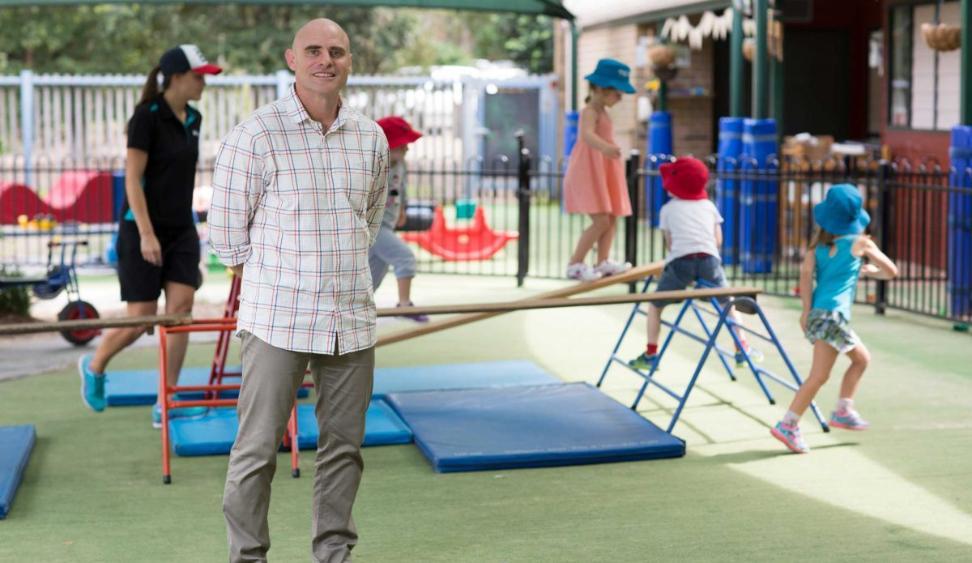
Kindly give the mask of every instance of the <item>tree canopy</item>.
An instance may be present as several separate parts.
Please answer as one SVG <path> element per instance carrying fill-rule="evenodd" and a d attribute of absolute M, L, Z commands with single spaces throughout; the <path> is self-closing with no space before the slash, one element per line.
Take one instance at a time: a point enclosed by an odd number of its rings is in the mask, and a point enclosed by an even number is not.
<path fill-rule="evenodd" d="M 77 6 L 37 6 L 0 9 L 0 74 L 15 74 L 25 67 L 41 73 L 146 73 L 166 48 L 183 43 L 196 43 L 210 60 L 224 66 L 231 73 L 268 73 L 285 67 L 282 55 L 298 26 L 312 18 L 325 16 L 339 22 L 350 34 L 356 74 L 390 73 L 401 67 L 467 63 L 476 58 L 508 59 L 535 74 L 552 70 L 553 20 L 544 16 L 410 9 L 268 5 L 186 5 L 108 4 Z"/>

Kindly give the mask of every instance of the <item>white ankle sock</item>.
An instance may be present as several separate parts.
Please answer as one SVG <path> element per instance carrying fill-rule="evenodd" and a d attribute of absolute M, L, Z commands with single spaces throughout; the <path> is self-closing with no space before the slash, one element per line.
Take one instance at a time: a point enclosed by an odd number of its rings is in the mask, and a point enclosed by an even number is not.
<path fill-rule="evenodd" d="M 837 403 L 837 408 L 836 406 L 838 412 L 845 412 L 853 410 L 853 399 L 847 398 L 840 398 Z"/>
<path fill-rule="evenodd" d="M 800 416 L 795 413 L 791 411 L 787 411 L 783 418 L 783 424 L 789 426 L 797 426 L 799 422 Z"/>

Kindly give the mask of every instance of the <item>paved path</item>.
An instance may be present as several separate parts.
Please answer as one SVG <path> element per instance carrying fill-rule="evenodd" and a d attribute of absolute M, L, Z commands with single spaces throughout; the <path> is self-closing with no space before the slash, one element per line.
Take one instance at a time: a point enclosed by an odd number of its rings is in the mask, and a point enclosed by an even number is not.
<path fill-rule="evenodd" d="M 59 333 L 42 333 L 17 336 L 0 336 L 0 381 L 57 371 L 76 363 L 81 354 L 92 352 L 100 340 L 100 336 L 81 348 L 68 343 Z M 81 298 L 94 305 L 101 317 L 119 317 L 125 315 L 125 304 L 119 300 L 119 290 L 116 280 L 89 280 L 81 279 Z M 229 288 L 229 278 L 221 274 L 210 274 L 197 294 L 194 315 L 199 316 L 214 317 L 221 316 Z M 53 321 L 66 303 L 66 298 L 63 294 L 50 301 L 35 301 L 30 312 L 35 318 Z M 158 346 L 156 335 L 144 335 L 133 346 Z M 190 335 L 193 342 L 216 341 L 215 333 L 199 333 Z"/>

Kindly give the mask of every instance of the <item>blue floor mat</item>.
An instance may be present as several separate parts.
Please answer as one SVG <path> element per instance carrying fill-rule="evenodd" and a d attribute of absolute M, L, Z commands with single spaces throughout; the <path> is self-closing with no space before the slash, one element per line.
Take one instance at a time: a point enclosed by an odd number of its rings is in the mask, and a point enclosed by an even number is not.
<path fill-rule="evenodd" d="M 130 406 L 153 405 L 156 401 L 159 382 L 157 369 L 110 371 L 106 374 L 105 388 L 105 396 L 108 406 Z M 180 375 L 180 385 L 203 385 L 209 382 L 210 367 L 184 367 Z M 200 393 L 180 393 L 179 397 L 185 400 L 196 399 L 201 399 L 204 395 Z M 221 397 L 230 398 L 238 397 L 238 392 L 234 390 L 221 393 Z M 226 377 L 224 382 L 228 384 L 239 383 L 240 377 Z M 240 373 L 239 365 L 225 368 L 229 372 Z M 308 395 L 308 390 L 301 388 L 298 397 L 303 398 Z"/>
<path fill-rule="evenodd" d="M 560 379 L 550 374 L 532 362 L 522 360 L 474 363 L 434 365 L 393 368 L 379 368 L 375 370 L 373 397 L 382 398 L 387 394 L 408 391 L 420 391 L 498 387 L 516 385 L 534 385 L 560 383 Z"/>
<path fill-rule="evenodd" d="M 418 366 L 394 368 L 376 368 L 375 374 L 373 398 L 382 398 L 389 393 L 407 391 L 418 391 L 558 383 L 561 381 L 530 361 L 516 360 L 491 362 Z M 153 405 L 156 401 L 158 384 L 158 369 L 108 371 L 105 389 L 107 404 L 111 406 Z M 210 367 L 184 367 L 179 380 L 181 385 L 202 385 L 208 383 Z M 201 398 L 202 394 L 182 393 L 181 398 Z M 308 395 L 308 389 L 302 388 L 298 397 L 303 398 Z M 239 366 L 227 367 L 228 372 L 240 372 Z M 237 397 L 237 392 L 224 392 L 225 397 Z M 239 382 L 237 378 L 228 378 L 226 382 Z"/>
<path fill-rule="evenodd" d="M 238 420 L 235 408 L 214 408 L 205 417 L 174 419 L 170 421 L 170 435 L 173 451 L 179 456 L 224 455 L 230 452 L 238 427 Z M 366 431 L 363 446 L 371 446 L 410 443 L 412 438 L 411 431 L 391 408 L 381 400 L 373 399 L 366 414 Z M 316 449 L 318 433 L 313 404 L 300 404 L 298 408 L 298 444 L 301 449 Z"/>
<path fill-rule="evenodd" d="M 5 518 L 9 512 L 36 440 L 36 431 L 33 425 L 14 426 L 0 427 L 0 519 Z"/>
<path fill-rule="evenodd" d="M 644 418 L 585 383 L 424 392 L 394 393 L 385 398 L 411 429 L 416 443 L 438 472 L 450 472 L 570 465 L 680 457 L 685 453 L 685 442 L 666 433 Z"/>

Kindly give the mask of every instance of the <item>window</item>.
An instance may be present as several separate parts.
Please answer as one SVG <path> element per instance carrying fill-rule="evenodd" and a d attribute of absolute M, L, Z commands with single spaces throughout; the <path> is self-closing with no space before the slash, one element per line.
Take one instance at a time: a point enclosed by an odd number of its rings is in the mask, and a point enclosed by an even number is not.
<path fill-rule="evenodd" d="M 960 51 L 936 52 L 927 46 L 921 32 L 921 23 L 935 23 L 936 2 L 916 5 L 898 6 L 893 8 L 891 14 L 891 76 L 889 101 L 890 125 L 917 129 L 946 130 L 959 123 Z M 938 21 L 957 25 L 959 21 L 959 1 L 949 1 L 941 4 Z"/>
<path fill-rule="evenodd" d="M 890 123 L 894 126 L 909 127 L 911 120 L 910 110 L 911 104 L 911 63 L 912 43 L 911 39 L 912 19 L 912 6 L 900 6 L 893 9 L 891 16 L 891 47 Z"/>

